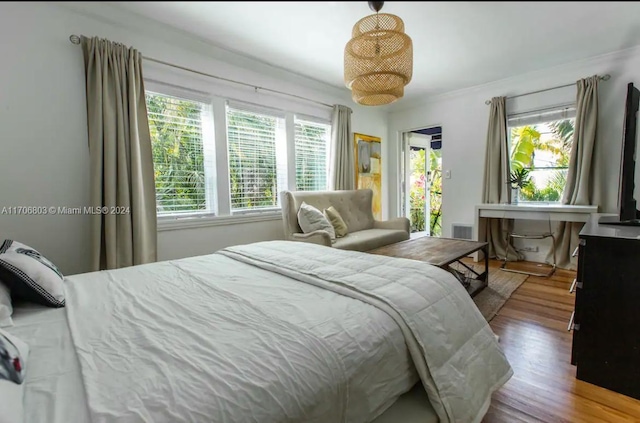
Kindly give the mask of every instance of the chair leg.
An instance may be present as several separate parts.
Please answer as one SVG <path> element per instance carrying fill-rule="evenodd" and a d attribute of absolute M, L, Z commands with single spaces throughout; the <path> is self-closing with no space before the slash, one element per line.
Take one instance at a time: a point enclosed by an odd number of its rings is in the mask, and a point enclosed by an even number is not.
<path fill-rule="evenodd" d="M 549 272 L 545 273 L 539 273 L 509 269 L 506 267 L 507 265 L 506 257 L 500 269 L 508 272 L 524 274 L 532 276 L 543 277 L 549 277 L 555 273 L 556 267 L 556 258 L 555 241 L 555 237 L 552 233 L 547 238 L 551 237 L 553 243 L 552 248 L 553 258 L 553 262 L 552 267 Z M 506 250 L 508 253 L 508 244 Z"/>
<path fill-rule="evenodd" d="M 501 268 L 505 268 L 507 264 L 508 258 L 508 251 L 510 243 L 510 233 L 507 229 L 506 234 L 506 243 L 505 252 L 502 265 L 501 264 Z"/>
<path fill-rule="evenodd" d="M 551 273 L 548 275 L 551 276 L 555 271 L 557 266 L 556 247 L 556 239 L 552 232 L 550 236 L 552 240 L 553 265 L 553 267 Z"/>

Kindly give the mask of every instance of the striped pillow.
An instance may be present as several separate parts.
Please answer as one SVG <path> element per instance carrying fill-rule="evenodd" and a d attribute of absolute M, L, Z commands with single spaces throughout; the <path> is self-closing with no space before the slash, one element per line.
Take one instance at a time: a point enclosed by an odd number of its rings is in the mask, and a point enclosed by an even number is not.
<path fill-rule="evenodd" d="M 0 247 L 0 280 L 10 289 L 12 297 L 19 298 L 51 307 L 64 307 L 65 303 L 63 282 L 64 277 L 55 265 L 31 247 L 12 240 L 5 240 Z"/>

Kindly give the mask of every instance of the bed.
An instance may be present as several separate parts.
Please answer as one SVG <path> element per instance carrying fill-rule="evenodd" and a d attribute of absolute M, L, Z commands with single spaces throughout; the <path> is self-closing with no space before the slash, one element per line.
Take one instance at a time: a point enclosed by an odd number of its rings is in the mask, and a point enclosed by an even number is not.
<path fill-rule="evenodd" d="M 14 308 L 13 326 L 7 330 L 30 345 L 24 401 L 26 423 L 105 422 L 310 422 L 388 423 L 397 420 L 398 413 L 410 412 L 419 422 L 480 421 L 488 409 L 491 394 L 510 378 L 512 371 L 488 325 L 456 279 L 443 270 L 424 263 L 284 241 L 274 241 L 228 248 L 211 255 L 67 277 L 65 281 L 66 308 L 54 309 L 28 304 Z"/>

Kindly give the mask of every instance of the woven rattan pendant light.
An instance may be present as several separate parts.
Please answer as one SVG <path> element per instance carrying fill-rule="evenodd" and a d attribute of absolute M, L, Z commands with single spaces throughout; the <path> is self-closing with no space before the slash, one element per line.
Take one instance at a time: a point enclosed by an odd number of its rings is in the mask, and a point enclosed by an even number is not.
<path fill-rule="evenodd" d="M 370 106 L 387 104 L 395 101 L 404 96 L 404 87 L 411 81 L 413 68 L 413 51 L 411 38 L 405 34 L 403 21 L 397 16 L 391 14 L 379 13 L 384 2 L 368 2 L 370 7 L 376 14 L 364 17 L 353 26 L 352 38 L 346 45 L 344 55 L 344 72 L 345 84 L 352 92 L 352 98 L 356 103 Z"/>

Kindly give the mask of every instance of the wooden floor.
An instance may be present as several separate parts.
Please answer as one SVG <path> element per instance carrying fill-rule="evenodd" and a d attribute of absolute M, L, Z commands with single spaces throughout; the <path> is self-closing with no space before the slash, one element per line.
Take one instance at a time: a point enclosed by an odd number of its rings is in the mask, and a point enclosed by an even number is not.
<path fill-rule="evenodd" d="M 501 344 L 514 370 L 513 378 L 494 394 L 491 407 L 483 422 L 487 423 L 544 422 L 556 423 L 567 422 L 640 422 L 640 401 L 575 379 L 575 367 L 570 364 L 572 334 L 567 329 L 575 298 L 568 290 L 575 276 L 574 272 L 559 270 L 550 278 L 529 277 L 507 302 L 490 324 L 493 329 L 500 337 Z M 531 270 L 536 264 L 523 262 L 516 264 L 522 269 Z M 500 262 L 492 261 L 491 266 L 498 266 Z M 515 264 L 510 264 L 510 268 L 517 268 Z"/>

